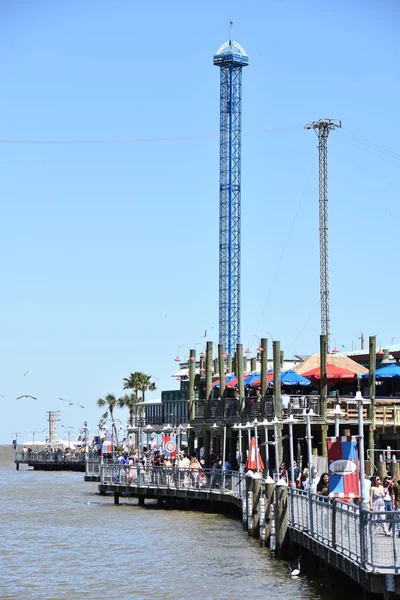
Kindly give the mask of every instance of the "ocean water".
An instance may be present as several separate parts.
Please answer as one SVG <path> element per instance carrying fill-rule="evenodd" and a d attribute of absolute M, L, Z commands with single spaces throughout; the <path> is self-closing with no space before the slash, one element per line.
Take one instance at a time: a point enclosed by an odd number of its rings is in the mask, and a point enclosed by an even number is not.
<path fill-rule="evenodd" d="M 273 558 L 242 530 L 241 522 L 224 516 L 179 510 L 168 511 L 149 504 L 144 508 L 137 506 L 135 500 L 122 499 L 119 506 L 114 506 L 112 497 L 102 497 L 97 494 L 97 483 L 84 483 L 82 473 L 34 471 L 24 465 L 16 472 L 12 447 L 0 446 L 0 565 L 0 600 L 91 600 L 104 598 L 164 600 L 191 599 L 216 599 L 233 600 L 247 598 L 272 600 L 286 598 L 309 599 L 334 599 L 336 595 L 325 590 L 317 576 L 303 575 L 295 579 L 290 577 L 288 565 Z"/>

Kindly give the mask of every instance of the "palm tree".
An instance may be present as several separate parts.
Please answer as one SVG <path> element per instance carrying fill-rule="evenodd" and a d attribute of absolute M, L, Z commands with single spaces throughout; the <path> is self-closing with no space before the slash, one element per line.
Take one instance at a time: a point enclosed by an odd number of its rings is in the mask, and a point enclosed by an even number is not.
<path fill-rule="evenodd" d="M 129 407 L 130 415 L 130 425 L 133 426 L 134 409 L 134 405 L 138 403 L 141 399 L 144 403 L 145 397 L 145 391 L 153 391 L 157 388 L 154 383 L 150 381 L 152 377 L 140 372 L 133 372 L 128 378 L 124 378 L 124 389 L 130 389 L 134 392 L 129 396 L 125 396 L 126 399 L 124 405 Z M 140 391 L 142 395 L 140 399 L 139 395 Z"/>
<path fill-rule="evenodd" d="M 129 409 L 129 426 L 132 427 L 134 426 L 134 420 L 135 406 L 138 402 L 137 395 L 133 394 L 128 395 L 127 393 L 126 395 L 120 398 L 119 401 L 119 406 L 124 407 L 128 407 Z"/>
<path fill-rule="evenodd" d="M 142 374 L 143 376 L 143 381 L 141 389 L 142 393 L 142 400 L 144 403 L 145 399 L 145 392 L 148 391 L 155 391 L 156 387 L 155 383 L 150 381 L 152 377 L 144 374 Z"/>
<path fill-rule="evenodd" d="M 103 418 L 107 418 L 109 412 L 112 424 L 113 434 L 115 437 L 117 448 L 118 446 L 118 437 L 117 430 L 115 425 L 114 416 L 114 411 L 117 406 L 121 406 L 121 399 L 117 399 L 113 394 L 107 394 L 104 399 L 100 397 L 97 401 L 97 406 L 102 407 L 107 406 L 108 410 L 107 412 L 103 414 Z"/>

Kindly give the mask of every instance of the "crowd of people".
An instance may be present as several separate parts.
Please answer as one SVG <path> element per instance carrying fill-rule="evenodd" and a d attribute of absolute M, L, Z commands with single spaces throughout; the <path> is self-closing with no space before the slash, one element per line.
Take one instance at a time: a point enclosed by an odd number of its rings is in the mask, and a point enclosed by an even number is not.
<path fill-rule="evenodd" d="M 200 488 L 206 486 L 205 460 L 196 454 L 189 455 L 183 450 L 179 451 L 178 456 L 170 455 L 161 449 L 144 447 L 140 452 L 137 448 L 130 452 L 126 451 L 117 453 L 117 463 L 124 466 L 123 476 L 131 486 L 139 483 L 144 484 L 150 484 L 174 486 L 179 478 L 179 486 Z M 220 484 L 220 478 L 222 471 L 222 462 L 220 454 L 210 456 L 210 465 L 208 470 L 210 474 L 210 480 L 208 484 L 217 488 Z M 225 461 L 225 472 L 230 470 L 229 462 Z"/>

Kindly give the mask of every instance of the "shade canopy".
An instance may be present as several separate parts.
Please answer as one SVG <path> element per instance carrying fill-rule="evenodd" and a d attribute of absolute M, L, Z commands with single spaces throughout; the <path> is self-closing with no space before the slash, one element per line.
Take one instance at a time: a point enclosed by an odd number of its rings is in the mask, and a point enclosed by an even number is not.
<path fill-rule="evenodd" d="M 357 373 L 330 363 L 327 363 L 327 379 L 334 380 L 353 380 L 357 379 Z M 316 368 L 302 374 L 303 376 L 312 380 L 321 380 L 320 367 Z"/>
<path fill-rule="evenodd" d="M 388 379 L 400 379 L 400 366 L 393 363 L 384 366 L 376 370 L 375 375 L 377 380 Z M 369 377 L 369 373 L 365 373 L 362 377 L 364 379 Z"/>
<path fill-rule="evenodd" d="M 297 373 L 293 370 L 288 370 L 281 373 L 281 385 L 286 386 L 298 387 L 301 386 L 311 386 L 311 381 L 305 377 Z M 271 387 L 273 384 L 273 378 L 269 383 Z"/>

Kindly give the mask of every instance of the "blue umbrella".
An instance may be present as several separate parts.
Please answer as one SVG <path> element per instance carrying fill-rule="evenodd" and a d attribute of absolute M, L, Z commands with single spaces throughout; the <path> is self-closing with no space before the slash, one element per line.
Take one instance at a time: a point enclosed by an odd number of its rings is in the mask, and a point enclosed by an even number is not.
<path fill-rule="evenodd" d="M 297 373 L 293 370 L 288 370 L 281 373 L 281 384 L 287 386 L 311 386 L 311 381 Z M 273 384 L 273 379 L 269 385 L 272 386 Z"/>
<path fill-rule="evenodd" d="M 225 384 L 229 383 L 231 381 L 236 378 L 236 375 L 229 375 L 225 380 Z M 220 381 L 213 386 L 213 387 L 218 389 L 219 387 L 220 389 Z"/>
<path fill-rule="evenodd" d="M 260 379 L 261 375 L 260 373 L 253 373 L 244 378 L 244 382 L 245 386 L 251 386 L 253 382 L 259 379 Z"/>
<path fill-rule="evenodd" d="M 393 363 L 377 369 L 375 373 L 376 379 L 394 379 L 392 378 L 400 379 L 400 366 L 397 365 Z M 362 375 L 363 380 L 364 379 L 369 377 L 369 373 L 366 373 Z"/>

